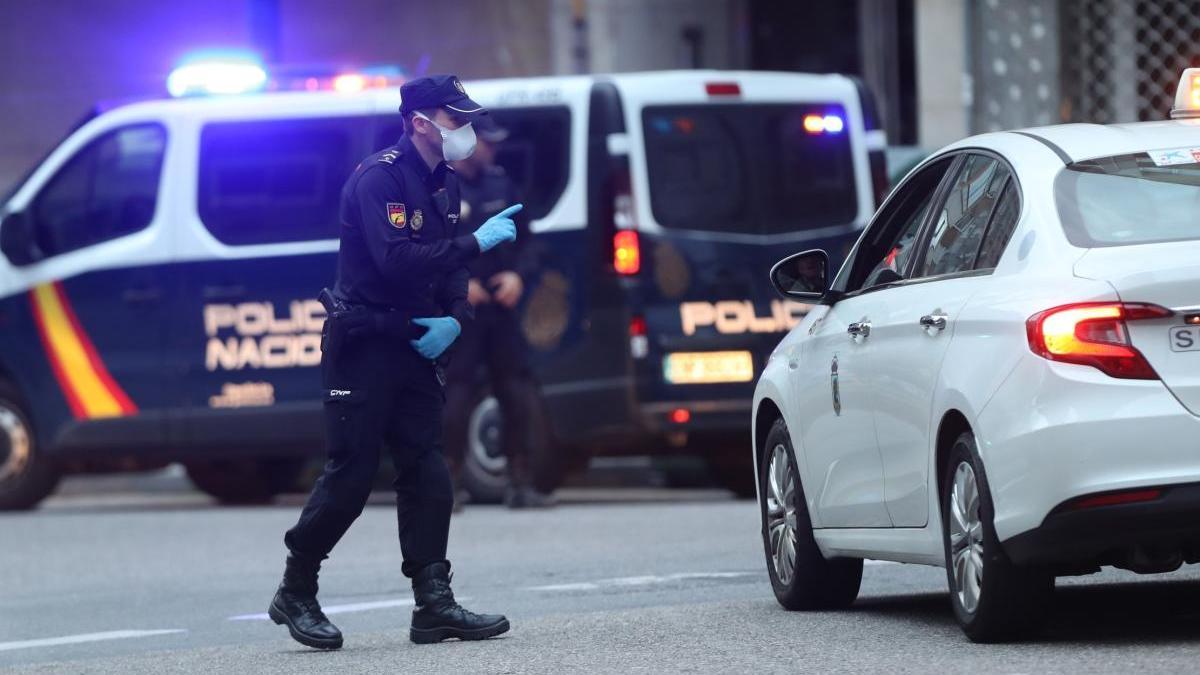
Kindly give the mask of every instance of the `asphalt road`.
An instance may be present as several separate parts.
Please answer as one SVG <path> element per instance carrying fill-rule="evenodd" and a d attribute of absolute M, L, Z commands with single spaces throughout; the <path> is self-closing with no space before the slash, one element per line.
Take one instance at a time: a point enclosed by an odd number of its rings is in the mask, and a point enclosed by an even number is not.
<path fill-rule="evenodd" d="M 1022 645 L 981 646 L 968 643 L 952 620 L 940 569 L 886 564 L 868 565 L 860 598 L 851 610 L 832 613 L 788 613 L 776 605 L 766 579 L 755 506 L 715 490 L 577 489 L 566 492 L 563 506 L 542 512 L 510 512 L 498 507 L 474 507 L 454 519 L 450 545 L 457 593 L 471 609 L 506 612 L 514 627 L 508 635 L 487 642 L 417 646 L 406 639 L 411 596 L 402 576 L 389 497 L 380 493 L 340 545 L 322 577 L 321 600 L 348 637 L 340 652 L 308 651 L 262 616 L 280 576 L 284 552 L 280 537 L 298 514 L 299 497 L 269 508 L 215 508 L 202 496 L 172 485 L 143 493 L 91 492 L 78 480 L 35 513 L 0 515 L 0 670 L 20 672 L 431 672 L 478 673 L 645 672 L 1189 672 L 1200 657 L 1200 575 L 1187 569 L 1157 578 L 1114 572 L 1061 582 L 1045 638 Z"/>

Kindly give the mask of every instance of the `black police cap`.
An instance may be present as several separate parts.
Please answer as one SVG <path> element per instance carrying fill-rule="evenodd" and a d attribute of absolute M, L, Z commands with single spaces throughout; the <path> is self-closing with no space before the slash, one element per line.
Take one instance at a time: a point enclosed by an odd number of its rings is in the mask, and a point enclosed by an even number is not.
<path fill-rule="evenodd" d="M 487 114 L 484 108 L 468 97 L 462 84 L 458 77 L 453 75 L 433 75 L 414 79 L 405 83 L 400 87 L 401 101 L 400 112 L 407 113 L 419 110 L 443 107 L 472 119 Z"/>

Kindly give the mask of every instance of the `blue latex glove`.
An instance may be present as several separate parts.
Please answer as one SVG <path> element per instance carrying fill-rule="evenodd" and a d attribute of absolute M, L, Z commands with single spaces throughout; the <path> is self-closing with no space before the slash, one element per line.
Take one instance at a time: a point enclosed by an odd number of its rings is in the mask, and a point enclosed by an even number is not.
<path fill-rule="evenodd" d="M 423 326 L 428 329 L 419 339 L 410 341 L 416 351 L 429 360 L 436 360 L 457 338 L 461 332 L 461 327 L 458 321 L 452 317 L 433 317 L 429 318 L 416 318 L 412 320 L 413 324 Z"/>
<path fill-rule="evenodd" d="M 506 241 L 516 241 L 516 225 L 510 217 L 522 210 L 523 204 L 518 203 L 503 210 L 483 223 L 474 233 L 480 248 L 481 252 L 485 252 Z"/>

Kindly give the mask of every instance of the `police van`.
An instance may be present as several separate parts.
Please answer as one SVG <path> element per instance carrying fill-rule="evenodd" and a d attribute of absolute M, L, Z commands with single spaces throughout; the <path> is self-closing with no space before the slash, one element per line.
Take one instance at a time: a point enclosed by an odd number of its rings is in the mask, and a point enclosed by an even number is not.
<path fill-rule="evenodd" d="M 182 97 L 123 105 L 94 116 L 71 133 L 9 194 L 0 219 L 0 509 L 29 508 L 51 493 L 63 472 L 134 469 L 182 461 L 195 485 L 225 502 L 259 501 L 292 487 L 305 463 L 323 451 L 319 390 L 320 330 L 325 315 L 315 296 L 335 275 L 340 187 L 361 158 L 396 141 L 402 133 L 397 82 L 355 75 L 303 83 L 302 90 L 232 94 L 238 87 L 206 87 L 195 71 Z M 478 81 L 468 89 L 511 132 L 498 160 L 519 185 L 543 265 L 519 309 L 542 394 L 541 441 L 533 450 L 538 485 L 550 490 L 593 455 L 702 453 L 733 490 L 752 493 L 745 427 L 755 378 L 780 334 L 796 324 L 807 308 L 775 299 L 766 275 L 772 262 L 803 248 L 845 251 L 870 215 L 885 184 L 884 140 L 864 87 L 847 77 L 757 72 L 685 71 Z M 496 406 L 481 387 L 472 418 L 466 480 L 476 499 L 496 498 L 503 481 Z M 251 75 L 238 81 L 263 90 L 263 79 Z"/>

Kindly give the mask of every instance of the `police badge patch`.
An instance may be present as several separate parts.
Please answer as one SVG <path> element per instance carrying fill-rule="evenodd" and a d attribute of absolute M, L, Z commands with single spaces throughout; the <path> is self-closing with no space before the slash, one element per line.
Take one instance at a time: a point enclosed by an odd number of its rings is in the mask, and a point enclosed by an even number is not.
<path fill-rule="evenodd" d="M 405 205 L 402 203 L 387 203 L 387 212 L 389 220 L 394 227 L 398 229 L 403 229 L 406 224 L 406 216 Z M 419 227 L 414 221 L 414 229 Z M 420 210 L 414 218 L 419 217 Z"/>
<path fill-rule="evenodd" d="M 454 86 L 459 93 L 465 95 L 465 89 L 461 82 L 456 78 L 453 81 Z"/>
<path fill-rule="evenodd" d="M 413 231 L 419 231 L 423 226 L 423 213 L 421 209 L 416 209 L 412 218 L 412 227 Z"/>

